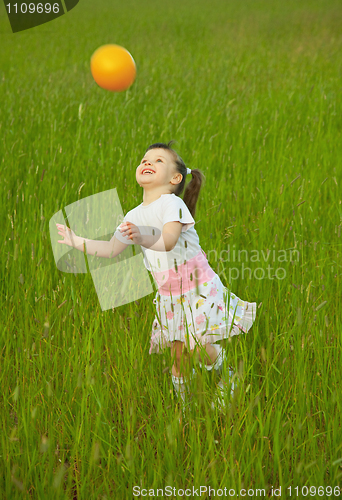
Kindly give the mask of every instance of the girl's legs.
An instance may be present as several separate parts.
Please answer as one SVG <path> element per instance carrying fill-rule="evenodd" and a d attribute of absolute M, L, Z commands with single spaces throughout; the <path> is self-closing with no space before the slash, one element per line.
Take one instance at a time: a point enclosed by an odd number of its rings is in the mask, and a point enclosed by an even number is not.
<path fill-rule="evenodd" d="M 218 346 L 216 343 L 216 347 L 220 347 L 221 350 L 219 354 L 217 362 L 215 366 L 218 375 L 220 379 L 217 385 L 218 392 L 216 402 L 211 404 L 213 409 L 216 405 L 221 409 L 225 407 L 225 403 L 228 392 L 230 393 L 230 397 L 233 397 L 237 382 L 236 376 L 230 365 L 228 363 L 226 356 L 226 349 L 228 339 L 223 339 Z"/>
<path fill-rule="evenodd" d="M 178 396 L 180 396 L 184 404 L 189 392 L 189 388 L 188 384 L 191 379 L 195 374 L 194 368 L 190 374 L 190 369 L 189 356 L 186 350 L 184 343 L 180 341 L 174 341 L 172 344 L 171 351 L 173 362 L 172 371 L 172 375 L 171 375 L 174 388 Z"/>
<path fill-rule="evenodd" d="M 199 358 L 200 362 L 205 364 L 206 368 L 212 367 L 216 361 L 219 353 L 220 351 L 220 346 L 216 344 L 207 344 L 204 346 L 206 353 L 205 355 L 203 352 L 199 352 Z"/>
<path fill-rule="evenodd" d="M 189 390 L 188 383 L 195 374 L 195 370 L 190 371 L 190 358 L 193 354 L 193 351 L 188 352 L 183 342 L 179 341 L 175 341 L 172 343 L 171 352 L 173 361 L 172 372 L 172 380 L 174 388 L 178 396 L 180 396 L 184 404 L 185 403 Z M 223 366 L 225 363 L 225 353 L 220 344 L 205 344 L 205 353 L 199 353 L 199 358 L 207 370 L 215 368 L 218 372 L 221 379 L 218 384 L 219 394 L 218 402 L 221 407 L 223 403 L 224 389 L 233 377 L 233 373 L 230 368 Z M 231 394 L 233 394 L 234 388 L 234 382 L 231 385 Z M 227 374 L 224 372 L 228 370 Z"/>
<path fill-rule="evenodd" d="M 180 341 L 175 341 L 172 343 L 171 352 L 172 358 L 174 361 L 172 368 L 172 376 L 178 377 L 186 375 L 189 369 L 189 355 L 187 351 L 184 343 Z M 205 347 L 206 354 L 202 355 L 199 352 L 199 357 L 201 362 L 208 366 L 213 365 L 217 359 L 219 352 L 220 354 L 221 349 L 219 345 L 206 344 Z M 190 351 L 190 355 L 192 355 L 194 351 Z"/>
<path fill-rule="evenodd" d="M 219 344 L 206 344 L 205 349 L 206 353 L 200 352 L 199 355 L 199 359 L 208 371 L 215 369 L 220 379 L 217 385 L 218 392 L 217 394 L 216 405 L 221 408 L 225 406 L 224 400 L 228 387 L 230 387 L 230 395 L 233 396 L 234 391 L 236 384 L 233 371 L 227 364 L 226 356 L 225 352 L 226 340 L 222 340 Z M 214 408 L 216 404 L 212 403 L 212 408 Z"/>
<path fill-rule="evenodd" d="M 180 341 L 174 341 L 172 344 L 171 351 L 172 359 L 174 360 L 172 368 L 172 375 L 176 377 L 186 376 L 189 370 L 189 354 L 186 348 L 184 343 Z M 206 344 L 205 347 L 206 354 L 202 353 L 199 353 L 199 357 L 200 361 L 206 365 L 209 369 L 213 365 L 218 361 L 218 356 L 222 348 L 217 344 L 214 345 L 210 344 Z M 194 351 L 190 351 L 190 356 L 192 356 Z"/>
<path fill-rule="evenodd" d="M 173 361 L 172 371 L 172 375 L 176 377 L 181 377 L 179 376 L 184 375 L 189 361 L 187 352 L 185 346 L 184 342 L 178 341 L 173 341 L 171 349 L 171 353 Z"/>

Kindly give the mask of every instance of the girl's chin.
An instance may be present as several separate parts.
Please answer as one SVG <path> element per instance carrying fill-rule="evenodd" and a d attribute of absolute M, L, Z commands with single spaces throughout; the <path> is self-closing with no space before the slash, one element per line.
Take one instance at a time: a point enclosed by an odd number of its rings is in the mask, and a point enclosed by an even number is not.
<path fill-rule="evenodd" d="M 138 184 L 142 187 L 154 187 L 152 183 L 145 182 L 141 182 L 139 179 Z"/>

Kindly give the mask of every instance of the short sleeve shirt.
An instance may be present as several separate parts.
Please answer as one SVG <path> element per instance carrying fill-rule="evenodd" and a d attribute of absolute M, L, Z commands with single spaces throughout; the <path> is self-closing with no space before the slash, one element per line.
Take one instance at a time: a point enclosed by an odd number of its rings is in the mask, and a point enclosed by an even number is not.
<path fill-rule="evenodd" d="M 158 234 L 156 230 L 162 232 L 164 225 L 169 222 L 177 221 L 182 223 L 182 231 L 175 247 L 169 252 L 155 251 L 141 247 L 144 254 L 144 260 L 146 268 L 150 271 L 157 272 L 168 270 L 180 265 L 186 261 L 196 256 L 201 250 L 197 233 L 194 227 L 195 222 L 188 208 L 182 199 L 174 194 L 163 194 L 158 199 L 146 206 L 141 204 L 126 214 L 124 220 L 132 223 L 139 227 L 141 234 Z M 122 236 L 118 228 L 115 230 L 115 237 L 120 241 L 127 244 L 133 244 L 133 242 Z"/>

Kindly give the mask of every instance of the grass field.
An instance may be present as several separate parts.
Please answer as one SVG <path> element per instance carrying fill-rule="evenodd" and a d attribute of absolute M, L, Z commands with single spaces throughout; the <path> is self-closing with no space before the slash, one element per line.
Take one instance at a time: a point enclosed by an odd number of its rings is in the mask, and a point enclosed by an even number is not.
<path fill-rule="evenodd" d="M 275 1 L 175 0 L 164 4 L 156 0 L 115 2 L 82 0 L 69 14 L 41 27 L 13 35 L 6 34 L 7 19 L 0 20 L 0 135 L 2 244 L 0 378 L 1 386 L 0 497 L 4 499 L 132 499 L 134 485 L 162 499 L 157 489 L 176 488 L 168 498 L 182 498 L 182 489 L 216 488 L 216 495 L 203 492 L 201 498 L 217 498 L 224 487 L 228 498 L 237 498 L 242 487 L 250 498 L 272 497 L 272 489 L 282 487 L 281 498 L 337 498 L 342 475 L 341 384 L 341 337 L 342 113 L 342 7 L 338 0 Z M 195 214 L 200 243 L 223 283 L 241 298 L 259 304 L 257 319 L 248 335 L 232 339 L 227 354 L 243 382 L 230 410 L 223 413 L 211 410 L 207 400 L 213 382 L 198 371 L 198 401 L 201 407 L 179 425 L 180 410 L 169 378 L 170 356 L 148 355 L 154 310 L 152 295 L 112 310 L 102 312 L 90 274 L 61 273 L 54 262 L 49 233 L 49 219 L 59 210 L 81 198 L 116 187 L 125 213 L 142 201 L 142 192 L 135 180 L 135 168 L 149 143 L 172 140 L 189 168 L 200 168 L 207 178 Z M 126 93 L 110 94 L 93 83 L 88 62 L 95 49 L 106 42 L 124 45 L 136 58 L 138 79 Z M 242 266 L 252 268 L 243 277 Z"/>

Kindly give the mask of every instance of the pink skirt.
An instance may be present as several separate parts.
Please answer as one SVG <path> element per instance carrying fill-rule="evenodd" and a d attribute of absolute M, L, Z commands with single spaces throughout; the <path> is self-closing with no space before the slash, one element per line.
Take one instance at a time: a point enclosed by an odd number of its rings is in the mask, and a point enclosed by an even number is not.
<path fill-rule="evenodd" d="M 188 270 L 193 268 L 193 263 L 198 262 L 199 254 L 194 259 L 190 259 L 183 270 L 178 267 L 176 274 L 181 274 L 181 279 L 177 278 L 179 284 L 193 284 L 189 286 L 182 287 L 182 291 L 175 286 L 172 275 L 162 282 L 153 302 L 156 306 L 156 314 L 152 327 L 150 354 L 159 353 L 164 349 L 171 346 L 172 342 L 177 340 L 184 342 L 188 350 L 192 350 L 199 344 L 211 343 L 243 333 L 247 333 L 255 321 L 257 304 L 244 301 L 228 290 L 222 283 L 219 277 L 210 267 L 205 256 L 206 263 L 202 261 L 201 269 L 206 273 L 197 273 L 199 279 L 195 280 L 190 279 Z M 210 279 L 205 281 L 207 275 Z M 171 290 L 179 292 L 174 294 Z M 169 288 L 169 293 L 165 292 Z"/>

